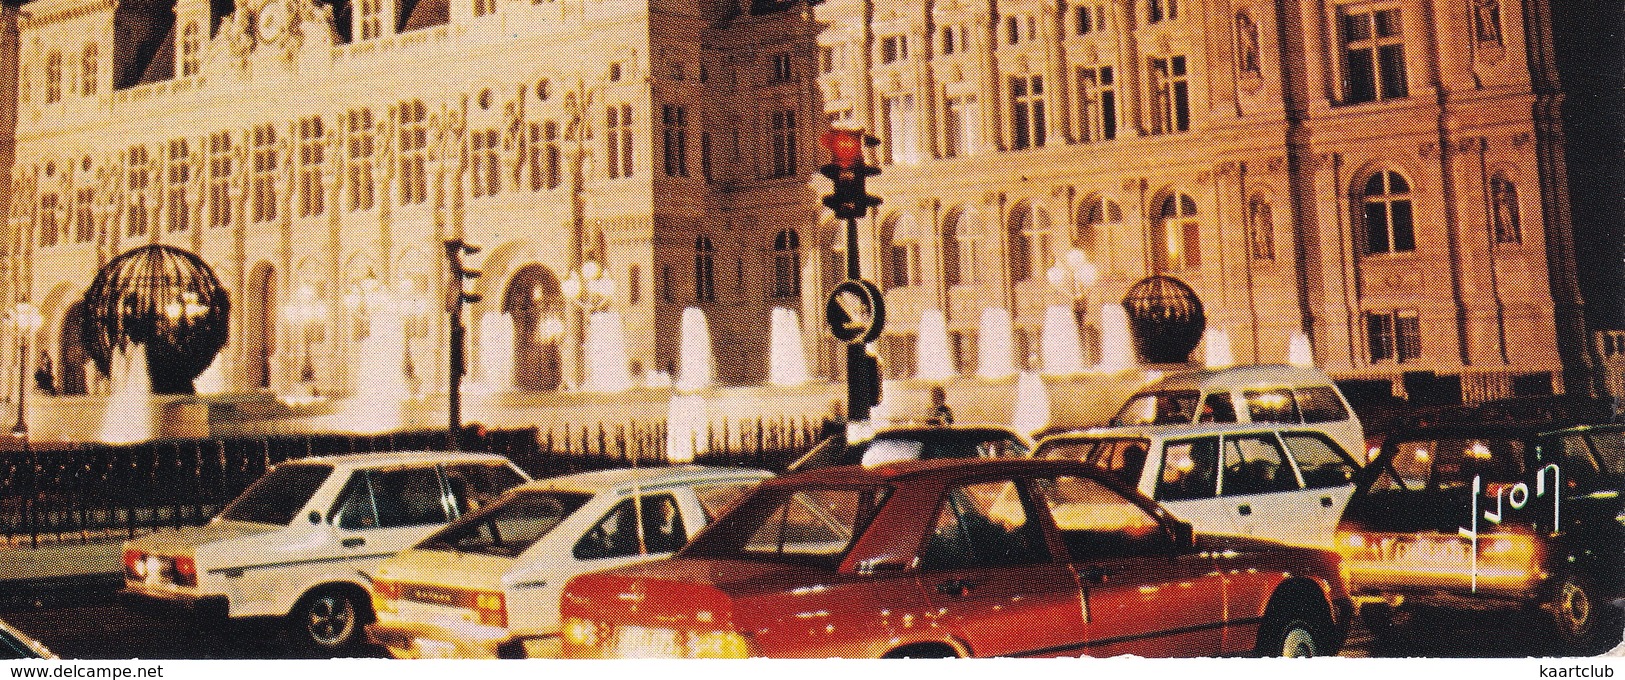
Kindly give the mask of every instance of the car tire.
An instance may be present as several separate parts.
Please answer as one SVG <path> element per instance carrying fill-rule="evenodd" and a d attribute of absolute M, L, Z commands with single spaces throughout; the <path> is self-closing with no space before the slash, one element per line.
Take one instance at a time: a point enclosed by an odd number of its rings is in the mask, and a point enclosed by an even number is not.
<path fill-rule="evenodd" d="M 1606 599 L 1595 581 L 1587 575 L 1579 572 L 1568 572 L 1558 580 L 1547 605 L 1557 637 L 1569 650 L 1584 651 L 1594 645 L 1604 627 L 1603 622 L 1608 606 Z"/>
<path fill-rule="evenodd" d="M 288 631 L 294 645 L 306 651 L 321 654 L 329 654 L 353 648 L 362 637 L 363 625 L 367 616 L 366 603 L 355 595 L 342 588 L 323 588 L 309 593 L 298 602 L 288 616 Z"/>
<path fill-rule="evenodd" d="M 1308 657 L 1333 655 L 1337 652 L 1331 632 L 1332 628 L 1329 614 L 1324 605 L 1319 606 L 1300 597 L 1294 597 L 1290 599 L 1272 601 L 1266 612 L 1259 634 L 1256 650 L 1259 656 L 1272 657 Z"/>

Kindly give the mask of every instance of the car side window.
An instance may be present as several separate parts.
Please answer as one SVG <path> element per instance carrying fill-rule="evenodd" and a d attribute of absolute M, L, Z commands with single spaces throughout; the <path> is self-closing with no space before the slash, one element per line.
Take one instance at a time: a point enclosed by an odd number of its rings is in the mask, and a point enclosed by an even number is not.
<path fill-rule="evenodd" d="M 728 512 L 742 500 L 756 484 L 756 482 L 738 482 L 715 484 L 695 487 L 693 490 L 702 509 L 707 525 Z"/>
<path fill-rule="evenodd" d="M 1295 397 L 1304 423 L 1341 422 L 1349 419 L 1349 413 L 1333 386 L 1312 386 L 1297 389 Z"/>
<path fill-rule="evenodd" d="M 446 466 L 444 470 L 446 480 L 459 515 L 474 511 L 499 498 L 506 490 L 523 482 L 523 478 L 506 465 L 489 463 L 466 463 Z"/>
<path fill-rule="evenodd" d="M 1157 500 L 1162 501 L 1190 500 L 1214 497 L 1216 491 L 1219 442 L 1217 436 L 1170 442 L 1165 443 L 1162 466 L 1157 489 Z"/>
<path fill-rule="evenodd" d="M 1318 435 L 1307 433 L 1283 433 L 1282 438 L 1290 454 L 1296 462 L 1305 484 L 1308 488 L 1326 488 L 1351 484 L 1356 470 L 1333 442 Z"/>
<path fill-rule="evenodd" d="M 362 530 L 378 527 L 378 518 L 366 471 L 358 471 L 353 474 L 334 507 L 333 513 L 340 528 L 350 530 Z"/>
<path fill-rule="evenodd" d="M 1285 458 L 1283 451 L 1273 435 L 1251 435 L 1225 438 L 1224 465 L 1221 481 L 1220 495 L 1230 496 L 1282 491 L 1296 490 L 1301 488 L 1295 472 Z"/>
<path fill-rule="evenodd" d="M 1297 404 L 1290 389 L 1286 388 L 1244 390 L 1243 395 L 1251 421 L 1257 423 L 1288 423 L 1295 424 L 1300 422 Z"/>
<path fill-rule="evenodd" d="M 1205 396 L 1198 421 L 1204 423 L 1232 423 L 1237 422 L 1236 411 L 1230 393 L 1226 392 L 1213 392 Z"/>
<path fill-rule="evenodd" d="M 1016 483 L 1011 479 L 954 486 L 945 494 L 934 526 L 921 557 L 921 567 L 928 570 L 1029 564 L 1047 561 L 1049 557 L 1039 525 L 1030 521 Z"/>
<path fill-rule="evenodd" d="M 1583 435 L 1577 434 L 1571 434 L 1561 438 L 1559 442 L 1562 458 L 1561 466 L 1563 475 L 1567 478 L 1583 483 L 1588 482 L 1600 473 L 1597 464 Z"/>
<path fill-rule="evenodd" d="M 642 496 L 643 537 L 641 547 L 637 529 L 638 514 L 631 499 L 620 502 L 577 542 L 572 551 L 577 559 L 590 560 L 646 554 L 659 554 L 673 552 L 687 542 L 686 532 L 674 497 L 668 493 Z"/>
<path fill-rule="evenodd" d="M 378 522 L 380 527 L 400 527 L 447 523 L 448 519 L 444 496 L 436 469 L 419 467 L 384 471 L 370 471 L 369 476 L 378 515 Z"/>
<path fill-rule="evenodd" d="M 1168 544 L 1160 523 L 1143 509 L 1111 489 L 1092 479 L 1067 476 L 1034 480 L 1037 496 L 1043 499 L 1067 547 L 1072 561 L 1079 562 L 1103 559 L 1165 554 Z"/>

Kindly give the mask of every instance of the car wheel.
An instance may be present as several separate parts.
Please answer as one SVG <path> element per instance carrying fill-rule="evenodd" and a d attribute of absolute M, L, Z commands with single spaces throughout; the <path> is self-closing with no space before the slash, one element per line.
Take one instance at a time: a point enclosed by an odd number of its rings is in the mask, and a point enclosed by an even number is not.
<path fill-rule="evenodd" d="M 1273 657 L 1310 657 L 1334 654 L 1335 650 L 1329 632 L 1331 627 L 1326 615 L 1312 606 L 1290 601 L 1272 605 L 1267 611 L 1264 622 L 1260 628 L 1257 651 L 1260 656 Z"/>
<path fill-rule="evenodd" d="M 311 592 L 301 600 L 290 614 L 289 627 L 294 642 L 301 647 L 317 652 L 332 652 L 346 649 L 357 642 L 362 625 L 364 606 L 352 595 L 340 589 L 330 588 Z"/>
<path fill-rule="evenodd" d="M 1548 604 L 1558 636 L 1563 643 L 1573 649 L 1588 648 L 1596 639 L 1606 604 L 1600 590 L 1591 578 L 1581 573 L 1568 573 L 1559 581 Z"/>

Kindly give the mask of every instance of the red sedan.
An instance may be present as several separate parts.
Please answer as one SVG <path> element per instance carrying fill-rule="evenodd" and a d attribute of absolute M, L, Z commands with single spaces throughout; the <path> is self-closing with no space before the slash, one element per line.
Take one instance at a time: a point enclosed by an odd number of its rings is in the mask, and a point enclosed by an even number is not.
<path fill-rule="evenodd" d="M 930 460 L 871 467 L 836 467 L 769 480 L 672 559 L 579 576 L 569 582 L 561 601 L 566 655 L 577 657 L 769 657 L 1104 656 L 1329 655 L 1339 650 L 1352 610 L 1335 553 L 1237 537 L 1193 535 L 1188 524 L 1094 468 L 1071 460 Z"/>

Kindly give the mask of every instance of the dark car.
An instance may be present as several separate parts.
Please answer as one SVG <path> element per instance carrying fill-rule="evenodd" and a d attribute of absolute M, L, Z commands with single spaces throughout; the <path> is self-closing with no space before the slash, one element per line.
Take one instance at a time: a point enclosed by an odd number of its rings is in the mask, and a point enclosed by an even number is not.
<path fill-rule="evenodd" d="M 671 559 L 577 576 L 566 587 L 561 601 L 565 655 L 575 657 L 701 657 L 850 658 L 957 656 L 1215 656 L 1223 654 L 1335 655 L 1352 612 L 1335 553 L 1236 536 L 1194 535 L 1189 525 L 1092 465 L 1070 460 L 927 460 L 868 467 L 846 466 L 769 479 Z"/>
<path fill-rule="evenodd" d="M 1358 488 L 1339 523 L 1337 541 L 1365 622 L 1379 636 L 1395 636 L 1397 615 L 1421 608 L 1481 609 L 1492 608 L 1543 612 L 1561 641 L 1572 650 L 1585 650 L 1617 633 L 1617 617 L 1609 615 L 1609 602 L 1622 595 L 1622 561 L 1625 557 L 1625 425 L 1562 427 L 1536 423 L 1453 425 L 1397 431 L 1386 440 L 1378 459 L 1360 473 Z"/>
<path fill-rule="evenodd" d="M 885 429 L 863 442 L 848 443 L 841 437 L 829 437 L 787 467 L 792 472 L 844 465 L 876 465 L 907 460 L 925 460 L 949 458 L 1030 458 L 1032 449 L 1030 441 L 1006 427 L 989 425 L 962 425 L 958 426 L 914 426 Z"/>

